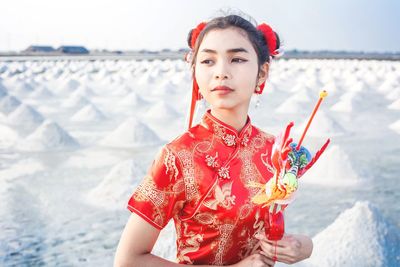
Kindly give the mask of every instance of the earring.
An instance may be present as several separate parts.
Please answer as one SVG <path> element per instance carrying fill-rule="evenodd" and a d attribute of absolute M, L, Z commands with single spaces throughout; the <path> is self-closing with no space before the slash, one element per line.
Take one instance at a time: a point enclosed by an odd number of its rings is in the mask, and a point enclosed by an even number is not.
<path fill-rule="evenodd" d="M 255 106 L 256 109 L 260 107 L 261 102 L 260 98 L 260 94 L 258 94 L 254 97 L 256 97 L 256 101 Z"/>

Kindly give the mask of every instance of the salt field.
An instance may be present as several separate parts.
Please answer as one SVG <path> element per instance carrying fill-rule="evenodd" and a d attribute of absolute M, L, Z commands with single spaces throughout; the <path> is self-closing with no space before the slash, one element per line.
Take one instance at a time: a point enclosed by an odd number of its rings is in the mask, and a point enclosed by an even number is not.
<path fill-rule="evenodd" d="M 112 266 L 113 258 L 121 233 L 130 214 L 126 207 L 129 197 L 146 172 L 160 147 L 186 131 L 192 83 L 188 65 L 182 60 L 133 60 L 57 60 L 0 62 L 0 266 Z M 296 199 L 285 211 L 287 233 L 306 234 L 313 238 L 314 250 L 310 259 L 290 266 L 331 267 L 385 267 L 400 266 L 400 147 L 400 61 L 281 59 L 272 63 L 267 84 L 262 95 L 252 99 L 249 115 L 254 125 L 271 134 L 277 135 L 290 121 L 294 121 L 293 138 L 298 141 L 321 90 L 327 90 L 329 95 L 323 102 L 303 143 L 313 153 L 330 137 L 331 143 L 316 165 L 300 179 Z M 162 232 L 152 253 L 175 261 L 175 229 L 170 223 Z M 199 120 L 208 107 L 200 102 L 195 121 Z M 280 262 L 274 266 L 287 266 Z"/>

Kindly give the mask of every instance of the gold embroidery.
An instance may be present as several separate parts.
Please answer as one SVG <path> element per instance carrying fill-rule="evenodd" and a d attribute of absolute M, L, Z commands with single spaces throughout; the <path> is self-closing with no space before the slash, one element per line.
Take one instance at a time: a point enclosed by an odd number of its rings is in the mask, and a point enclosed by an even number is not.
<path fill-rule="evenodd" d="M 181 179 L 179 180 L 174 184 L 172 189 L 174 193 L 178 194 L 179 193 L 183 192 L 185 189 L 185 185 L 183 180 Z"/>
<path fill-rule="evenodd" d="M 165 197 L 165 193 L 162 191 L 157 189 L 154 182 L 150 176 L 146 176 L 144 180 L 137 188 L 136 194 L 137 193 L 139 193 L 147 197 L 157 208 L 161 206 L 163 204 Z"/>
<path fill-rule="evenodd" d="M 235 139 L 235 135 L 231 134 L 227 134 L 225 128 L 214 122 L 213 124 L 214 134 L 224 141 L 224 143 L 228 146 L 232 146 L 236 144 Z"/>
<path fill-rule="evenodd" d="M 199 250 L 200 244 L 203 240 L 203 234 L 191 232 L 187 233 L 187 224 L 184 224 L 184 237 L 188 237 L 185 242 L 185 244 L 181 244 L 185 247 L 179 250 L 178 251 L 178 260 L 181 262 L 185 262 L 191 264 L 193 264 L 192 260 L 185 254 L 195 252 Z"/>
<path fill-rule="evenodd" d="M 203 202 L 204 205 L 209 208 L 213 210 L 217 210 L 217 207 L 220 206 L 228 210 L 232 208 L 232 207 L 235 203 L 236 196 L 232 196 L 231 194 L 233 181 L 226 183 L 221 187 L 217 184 L 215 187 L 214 192 L 214 199 L 207 200 Z"/>
<path fill-rule="evenodd" d="M 228 250 L 229 246 L 229 238 L 234 228 L 234 224 L 224 224 L 219 227 L 220 237 L 217 248 L 216 252 L 215 261 L 212 263 L 215 265 L 223 265 L 223 257 L 226 250 Z"/>
<path fill-rule="evenodd" d="M 257 239 L 255 237 L 256 234 L 261 232 L 264 231 L 264 222 L 263 218 L 260 218 L 260 210 L 257 210 L 256 214 L 255 215 L 255 221 L 253 225 L 253 235 L 250 235 L 250 233 L 248 233 L 248 237 L 244 243 L 241 247 L 241 252 L 240 256 L 242 259 L 250 255 L 255 253 L 255 251 L 259 249 L 260 246 Z"/>
<path fill-rule="evenodd" d="M 230 179 L 230 177 L 229 170 L 230 166 L 221 166 L 223 167 L 219 168 L 218 172 L 218 176 L 221 178 L 226 179 Z"/>
<path fill-rule="evenodd" d="M 168 174 L 168 171 L 171 170 L 170 175 L 169 173 L 170 181 L 171 181 L 173 175 L 175 179 L 176 179 L 179 173 L 178 169 L 176 165 L 176 161 L 175 157 L 172 152 L 167 147 L 166 150 L 166 155 L 164 159 L 164 164 L 166 168 L 166 174 Z"/>
<path fill-rule="evenodd" d="M 184 178 L 186 196 L 187 200 L 191 200 L 197 198 L 198 198 L 199 194 L 195 179 L 195 173 L 193 159 L 192 154 L 187 150 L 180 150 L 177 154 L 180 159 L 182 163 L 183 174 Z"/>
<path fill-rule="evenodd" d="M 216 220 L 215 215 L 213 215 L 210 213 L 205 212 L 203 213 L 199 213 L 194 216 L 195 219 L 199 222 L 206 225 L 213 224 L 214 224 Z"/>
<path fill-rule="evenodd" d="M 239 213 L 239 218 L 242 220 L 248 217 L 252 210 L 253 206 L 252 204 L 247 203 L 242 206 L 241 207 Z"/>
<path fill-rule="evenodd" d="M 219 165 L 217 158 L 218 158 L 218 153 L 217 151 L 214 157 L 209 155 L 206 155 L 206 160 L 207 166 L 214 168 L 218 167 Z"/>
<path fill-rule="evenodd" d="M 228 146 L 232 146 L 236 145 L 235 139 L 235 135 L 228 134 L 224 134 L 226 135 L 222 137 L 224 138 L 222 138 L 226 145 Z"/>

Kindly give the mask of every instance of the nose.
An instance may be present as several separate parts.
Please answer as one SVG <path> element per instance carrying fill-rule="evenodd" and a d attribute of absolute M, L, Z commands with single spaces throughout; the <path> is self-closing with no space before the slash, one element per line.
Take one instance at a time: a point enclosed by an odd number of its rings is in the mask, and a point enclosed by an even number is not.
<path fill-rule="evenodd" d="M 222 62 L 220 63 L 219 63 L 215 70 L 215 79 L 219 80 L 222 79 L 228 79 L 230 76 L 226 63 Z"/>

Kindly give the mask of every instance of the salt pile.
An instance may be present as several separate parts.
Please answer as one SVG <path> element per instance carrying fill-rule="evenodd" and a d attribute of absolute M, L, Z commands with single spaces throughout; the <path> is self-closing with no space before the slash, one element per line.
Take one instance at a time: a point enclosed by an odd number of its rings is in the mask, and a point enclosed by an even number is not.
<path fill-rule="evenodd" d="M 8 91 L 7 90 L 1 82 L 1 79 L 0 81 L 0 99 L 5 96 L 6 96 Z"/>
<path fill-rule="evenodd" d="M 72 137 L 70 136 L 68 132 L 63 129 L 56 123 L 50 120 L 45 120 L 39 127 L 20 144 L 19 143 L 18 148 L 22 150 L 37 151 L 54 150 L 67 149 L 71 149 L 79 147 L 79 143 Z"/>
<path fill-rule="evenodd" d="M 10 147 L 14 145 L 18 140 L 19 138 L 19 134 L 14 130 L 8 126 L 6 125 L 0 124 L 0 148 Z"/>
<path fill-rule="evenodd" d="M 95 94 L 92 89 L 86 86 L 79 86 L 72 94 L 71 96 L 76 97 L 81 96 L 85 96 L 90 97 L 95 96 Z"/>
<path fill-rule="evenodd" d="M 400 110 L 400 98 L 391 103 L 388 107 L 389 109 Z"/>
<path fill-rule="evenodd" d="M 70 93 L 76 90 L 81 85 L 80 82 L 74 79 L 69 79 L 65 81 L 61 87 L 61 93 Z"/>
<path fill-rule="evenodd" d="M 306 107 L 308 106 L 307 102 L 302 101 L 302 100 L 297 98 L 293 95 L 287 99 L 280 105 L 275 109 L 276 113 L 287 114 L 296 114 L 300 112 L 304 112 L 307 111 Z"/>
<path fill-rule="evenodd" d="M 29 83 L 24 82 L 22 83 L 17 84 L 15 90 L 12 92 L 19 96 L 24 96 L 33 93 L 35 91 L 33 86 Z"/>
<path fill-rule="evenodd" d="M 124 148 L 149 146 L 154 145 L 161 144 L 162 141 L 160 139 L 154 131 L 134 117 L 129 118 L 120 125 L 111 133 L 103 139 L 100 143 L 102 145 L 107 146 Z"/>
<path fill-rule="evenodd" d="M 396 133 L 400 134 L 400 120 L 397 120 L 397 121 L 389 125 L 389 128 L 396 132 Z"/>
<path fill-rule="evenodd" d="M 340 125 L 334 118 L 330 116 L 322 110 L 319 110 L 315 117 L 314 118 L 313 123 L 308 130 L 307 135 L 310 136 L 316 137 L 337 136 L 342 135 L 346 132 L 345 131 Z M 307 120 L 297 127 L 295 126 L 294 132 L 298 134 L 301 134 L 303 130 L 306 126 L 308 119 Z"/>
<path fill-rule="evenodd" d="M 77 112 L 71 117 L 71 121 L 82 122 L 101 121 L 105 120 L 106 118 L 102 112 L 94 105 L 92 104 L 88 104 Z"/>
<path fill-rule="evenodd" d="M 311 167 L 304 175 L 301 179 L 301 183 L 308 183 L 325 185 L 334 186 L 351 186 L 360 184 L 362 182 L 361 178 L 357 174 L 351 165 L 351 160 L 347 154 L 337 145 L 330 145 L 325 152 L 321 155 L 316 164 Z"/>
<path fill-rule="evenodd" d="M 44 121 L 44 118 L 40 113 L 30 106 L 23 103 L 18 107 L 11 113 L 8 116 L 7 120 L 9 124 L 14 125 L 22 126 L 27 129 L 29 128 L 32 129 L 36 128 L 39 125 Z"/>
<path fill-rule="evenodd" d="M 89 104 L 91 102 L 84 96 L 79 95 L 77 96 L 72 96 L 68 98 L 68 99 L 63 102 L 62 107 L 67 108 L 80 108 Z"/>
<path fill-rule="evenodd" d="M 129 198 L 133 192 L 138 182 L 142 180 L 144 175 L 144 172 L 141 166 L 136 162 L 132 160 L 126 160 L 114 166 L 106 176 L 100 183 L 100 184 L 88 193 L 88 200 L 94 204 L 99 205 L 103 207 L 117 209 L 125 209 Z"/>
<path fill-rule="evenodd" d="M 125 97 L 119 102 L 119 106 L 128 106 L 134 108 L 139 108 L 141 107 L 149 104 L 149 102 L 143 99 L 141 96 L 134 92 L 132 92 Z"/>
<path fill-rule="evenodd" d="M 31 97 L 38 99 L 46 99 L 54 96 L 54 94 L 49 91 L 46 86 L 41 86 L 30 94 L 30 98 Z"/>
<path fill-rule="evenodd" d="M 159 102 L 158 102 L 149 109 L 146 114 L 146 117 L 152 119 L 172 120 L 175 119 L 181 115 L 173 108 L 167 103 L 165 101 L 161 101 Z"/>
<path fill-rule="evenodd" d="M 379 210 L 367 201 L 359 201 L 350 209 L 346 210 L 339 215 L 335 221 L 320 233 L 313 238 L 314 247 L 312 255 L 306 262 L 316 266 L 333 267 L 387 267 L 400 266 L 400 237 L 399 230 L 382 216 Z"/>
<path fill-rule="evenodd" d="M 6 95 L 0 99 L 0 112 L 1 112 L 7 115 L 8 114 L 17 108 L 21 103 L 21 101 L 15 97 L 11 95 Z"/>

